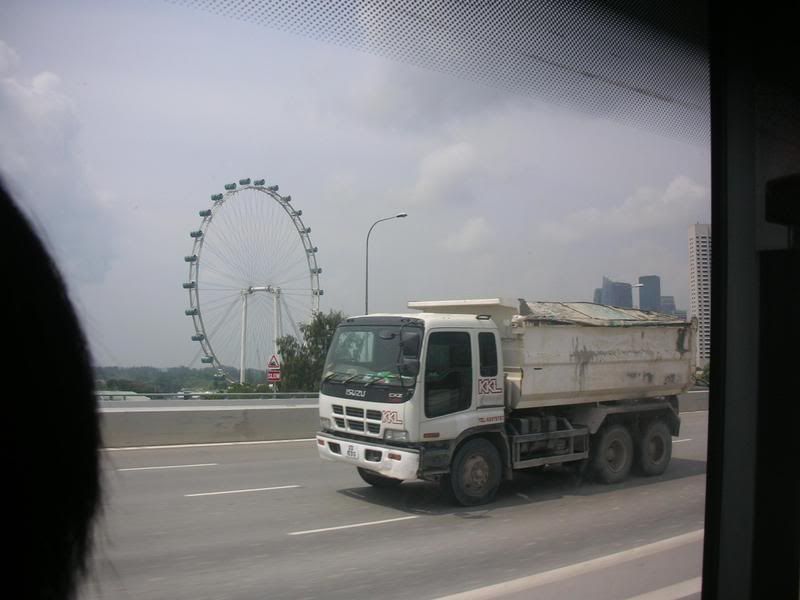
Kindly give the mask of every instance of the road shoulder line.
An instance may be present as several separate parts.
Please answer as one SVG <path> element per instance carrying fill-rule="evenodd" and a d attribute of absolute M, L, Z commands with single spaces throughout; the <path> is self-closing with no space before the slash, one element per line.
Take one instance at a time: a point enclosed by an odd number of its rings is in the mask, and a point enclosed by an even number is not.
<path fill-rule="evenodd" d="M 607 568 L 626 562 L 666 551 L 678 547 L 696 542 L 703 539 L 704 530 L 700 529 L 652 543 L 551 570 L 455 594 L 440 597 L 436 600 L 489 600 L 511 594 L 525 592 L 531 589 L 580 575 Z"/>

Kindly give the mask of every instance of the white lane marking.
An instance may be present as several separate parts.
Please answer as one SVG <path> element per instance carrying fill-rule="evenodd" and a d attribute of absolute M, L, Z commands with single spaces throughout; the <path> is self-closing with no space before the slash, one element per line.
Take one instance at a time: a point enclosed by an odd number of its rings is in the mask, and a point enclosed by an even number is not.
<path fill-rule="evenodd" d="M 508 581 L 438 598 L 437 600 L 489 600 L 512 594 L 525 592 L 534 588 L 598 570 L 605 569 L 626 562 L 665 551 L 702 540 L 704 531 L 700 529 L 677 536 L 593 559 L 544 572 Z"/>
<path fill-rule="evenodd" d="M 707 413 L 709 409 L 702 409 L 704 410 L 686 411 L 681 411 L 680 414 L 681 416 L 689 414 Z"/>
<path fill-rule="evenodd" d="M 685 393 L 690 394 L 704 393 L 707 394 L 708 392 L 708 390 L 692 390 Z"/>
<path fill-rule="evenodd" d="M 326 528 L 292 532 L 287 535 L 297 536 L 331 531 L 352 528 L 368 526 L 413 519 L 419 518 L 416 514 L 412 516 L 408 516 L 383 520 L 351 524 Z"/>
<path fill-rule="evenodd" d="M 684 438 L 686 439 L 682 439 L 674 440 L 673 443 L 679 443 L 683 442 L 692 441 L 692 438 Z"/>
<path fill-rule="evenodd" d="M 116 470 L 118 471 L 131 471 L 154 470 L 166 469 L 187 468 L 199 467 L 214 466 L 218 466 L 218 463 L 200 463 L 196 464 L 169 465 L 165 466 L 154 466 L 142 467 L 122 468 Z"/>
<path fill-rule="evenodd" d="M 235 494 L 242 493 L 255 492 L 288 489 L 302 487 L 299 485 L 287 485 L 283 486 L 279 486 L 260 488 L 256 488 L 233 490 L 201 493 L 185 494 L 185 497 L 212 496 L 217 495 Z"/>
<path fill-rule="evenodd" d="M 267 440 L 257 441 L 226 442 L 208 443 L 183 444 L 165 445 L 138 446 L 130 447 L 117 447 L 105 448 L 102 450 L 109 451 L 146 450 L 153 449 L 169 449 L 224 446 L 249 445 L 276 444 L 299 442 L 307 442 L 314 441 L 316 438 L 299 438 L 297 439 Z"/>
<path fill-rule="evenodd" d="M 627 598 L 626 600 L 677 600 L 702 591 L 702 580 L 700 576 L 692 579 L 681 582 L 650 592 Z"/>

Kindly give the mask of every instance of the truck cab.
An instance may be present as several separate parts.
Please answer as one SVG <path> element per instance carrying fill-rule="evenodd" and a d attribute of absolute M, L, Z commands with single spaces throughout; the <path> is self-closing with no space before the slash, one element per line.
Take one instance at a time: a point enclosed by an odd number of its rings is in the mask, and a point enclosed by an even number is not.
<path fill-rule="evenodd" d="M 480 430 L 502 436 L 504 420 L 503 367 L 497 328 L 488 316 L 422 313 L 415 315 L 377 315 L 349 318 L 339 326 L 331 344 L 323 374 L 320 391 L 320 431 L 317 435 L 319 454 L 324 458 L 352 463 L 369 484 L 382 486 L 396 485 L 405 480 L 440 478 L 448 473 L 451 445 Z"/>

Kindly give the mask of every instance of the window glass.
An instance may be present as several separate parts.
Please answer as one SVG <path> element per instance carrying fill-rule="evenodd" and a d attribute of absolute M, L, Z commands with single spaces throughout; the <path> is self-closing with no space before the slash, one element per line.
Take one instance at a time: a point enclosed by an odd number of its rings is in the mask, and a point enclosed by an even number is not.
<path fill-rule="evenodd" d="M 480 377 L 493 377 L 497 376 L 498 370 L 497 352 L 496 347 L 496 342 L 494 334 L 489 332 L 481 332 L 478 337 L 479 345 L 480 367 Z"/>
<path fill-rule="evenodd" d="M 472 385 L 472 366 L 470 336 L 467 332 L 437 332 L 430 335 L 425 370 L 425 413 L 427 417 L 435 417 L 463 410 L 470 406 Z"/>

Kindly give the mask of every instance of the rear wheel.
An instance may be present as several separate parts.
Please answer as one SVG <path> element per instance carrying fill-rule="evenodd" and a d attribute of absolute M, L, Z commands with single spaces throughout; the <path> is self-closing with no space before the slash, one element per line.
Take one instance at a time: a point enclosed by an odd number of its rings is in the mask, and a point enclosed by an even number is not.
<path fill-rule="evenodd" d="M 650 422 L 645 426 L 639 439 L 638 456 L 637 466 L 639 471 L 646 476 L 652 476 L 661 475 L 666 469 L 671 459 L 672 441 L 671 433 L 666 423 L 659 418 Z"/>
<path fill-rule="evenodd" d="M 449 486 L 455 501 L 464 506 L 473 506 L 488 503 L 493 499 L 500 484 L 502 466 L 499 454 L 494 445 L 486 439 L 477 438 L 467 442 L 458 450 L 453 461 L 449 477 L 444 478 L 443 484 Z"/>
<path fill-rule="evenodd" d="M 384 488 L 395 487 L 401 484 L 403 480 L 387 477 L 379 474 L 373 471 L 359 467 L 356 468 L 361 478 L 367 483 L 375 487 Z"/>
<path fill-rule="evenodd" d="M 633 463 L 634 451 L 632 436 L 627 428 L 621 424 L 613 424 L 603 428 L 595 436 L 592 446 L 592 456 L 591 461 L 593 473 L 598 480 L 608 484 L 621 482 L 627 478 Z"/>

